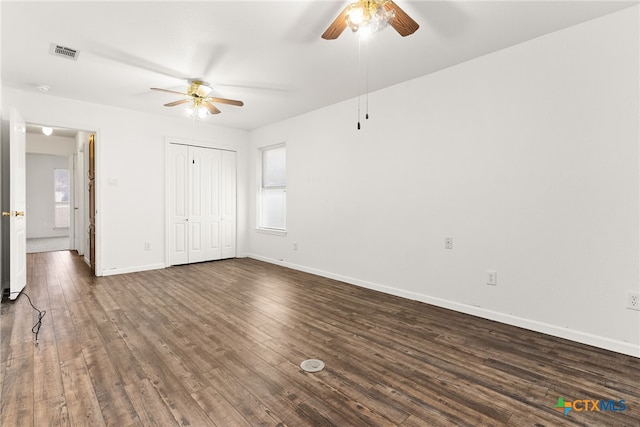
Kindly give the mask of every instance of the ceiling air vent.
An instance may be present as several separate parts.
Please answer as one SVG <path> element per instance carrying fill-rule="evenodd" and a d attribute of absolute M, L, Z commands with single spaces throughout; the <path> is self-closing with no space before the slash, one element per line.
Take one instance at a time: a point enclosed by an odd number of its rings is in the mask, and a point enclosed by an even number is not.
<path fill-rule="evenodd" d="M 50 54 L 56 56 L 77 61 L 79 55 L 79 51 L 53 43 L 51 42 L 49 52 Z"/>

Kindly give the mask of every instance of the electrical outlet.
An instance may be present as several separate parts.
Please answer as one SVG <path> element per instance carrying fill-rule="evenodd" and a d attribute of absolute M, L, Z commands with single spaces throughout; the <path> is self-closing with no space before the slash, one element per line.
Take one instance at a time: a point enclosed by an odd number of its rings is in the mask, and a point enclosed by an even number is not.
<path fill-rule="evenodd" d="M 293 250 L 297 251 L 298 250 L 298 246 L 297 242 L 294 242 L 293 245 Z"/>
<path fill-rule="evenodd" d="M 627 294 L 627 308 L 629 309 L 636 310 L 640 311 L 640 292 L 636 292 L 628 291 Z"/>
<path fill-rule="evenodd" d="M 487 279 L 486 284 L 489 285 L 496 286 L 497 284 L 497 272 L 492 270 L 488 270 L 487 273 Z"/>
<path fill-rule="evenodd" d="M 445 237 L 444 244 L 444 248 L 447 249 L 453 249 L 453 238 L 451 237 Z"/>
<path fill-rule="evenodd" d="M 150 242 L 145 242 L 144 245 L 144 249 L 146 250 L 150 250 L 151 248 Z"/>

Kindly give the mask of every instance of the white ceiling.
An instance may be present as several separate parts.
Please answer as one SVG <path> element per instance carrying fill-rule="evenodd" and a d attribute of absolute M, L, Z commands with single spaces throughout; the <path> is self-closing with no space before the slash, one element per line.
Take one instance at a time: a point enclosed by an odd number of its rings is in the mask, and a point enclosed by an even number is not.
<path fill-rule="evenodd" d="M 358 41 L 348 29 L 335 41 L 322 40 L 320 35 L 349 1 L 171 1 L 149 2 L 79 1 L 70 2 L 1 1 L 2 82 L 4 86 L 35 92 L 37 83 L 50 86 L 49 94 L 157 114 L 182 116 L 181 107 L 168 108 L 161 105 L 180 97 L 148 89 L 155 86 L 184 92 L 189 78 L 203 78 L 214 87 L 214 95 L 245 101 L 245 107 L 218 105 L 223 113 L 204 119 L 211 123 L 248 130 L 358 96 Z M 389 27 L 370 40 L 368 49 L 369 90 L 375 90 L 430 73 L 509 46 L 634 5 L 637 1 L 441 1 L 395 1 L 420 24 L 420 30 L 404 39 Z M 48 54 L 50 42 L 79 50 L 78 61 L 58 58 Z"/>

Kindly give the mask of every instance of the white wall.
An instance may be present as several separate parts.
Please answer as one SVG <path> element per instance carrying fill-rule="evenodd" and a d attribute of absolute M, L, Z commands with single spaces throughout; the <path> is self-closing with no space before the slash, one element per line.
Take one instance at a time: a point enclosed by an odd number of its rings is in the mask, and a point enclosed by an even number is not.
<path fill-rule="evenodd" d="M 75 142 L 74 138 L 55 136 L 54 135 L 48 136 L 43 134 L 27 133 L 26 136 L 26 144 L 25 148 L 27 153 L 35 153 L 56 155 L 63 156 L 68 156 L 74 153 L 75 149 Z"/>
<path fill-rule="evenodd" d="M 371 119 L 363 122 L 361 131 L 355 130 L 356 99 L 255 130 L 251 133 L 250 172 L 250 256 L 345 280 L 349 282 L 629 354 L 640 356 L 640 313 L 625 308 L 627 290 L 639 290 L 639 79 L 638 6 L 570 28 L 369 95 Z M 281 142 L 287 143 L 287 237 L 255 233 L 255 211 L 257 148 Z M 498 271 L 498 286 L 486 286 L 486 270 Z M 443 249 L 446 235 L 454 238 L 453 250 Z"/>
<path fill-rule="evenodd" d="M 156 116 L 63 98 L 5 87 L 2 93 L 2 117 L 7 120 L 10 106 L 16 107 L 28 123 L 45 123 L 56 126 L 96 131 L 97 161 L 97 188 L 98 274 L 110 274 L 156 268 L 162 268 L 165 264 L 165 146 L 169 137 L 201 141 L 205 144 L 221 144 L 238 148 L 238 177 L 239 195 L 246 194 L 246 146 L 248 139 L 248 132 L 216 126 L 203 121 L 194 126 L 192 122 L 181 117 Z M 246 207 L 238 206 L 238 255 L 246 254 Z M 151 242 L 151 250 L 145 251 L 144 242 Z"/>
<path fill-rule="evenodd" d="M 68 157 L 43 154 L 27 153 L 26 158 L 26 210 L 28 214 L 27 229 L 27 238 L 61 237 L 69 235 L 69 228 L 55 229 L 54 173 L 54 169 L 68 169 Z"/>

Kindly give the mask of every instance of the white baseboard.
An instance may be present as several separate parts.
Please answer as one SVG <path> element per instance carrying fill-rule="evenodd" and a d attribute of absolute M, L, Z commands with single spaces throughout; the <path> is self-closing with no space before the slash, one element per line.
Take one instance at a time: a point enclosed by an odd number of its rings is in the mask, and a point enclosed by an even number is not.
<path fill-rule="evenodd" d="M 541 322 L 460 303 L 400 289 L 320 270 L 254 254 L 248 254 L 249 258 L 279 265 L 289 268 L 336 280 L 373 290 L 421 302 L 490 320 L 581 343 L 631 356 L 640 358 L 640 346 L 625 342 L 614 340 L 604 337 L 590 334 Z"/>
<path fill-rule="evenodd" d="M 167 266 L 163 263 L 157 263 L 159 264 L 154 264 L 139 266 L 123 268 L 119 268 L 105 269 L 101 272 L 103 276 L 107 276 L 123 274 L 152 270 L 163 269 Z"/>

